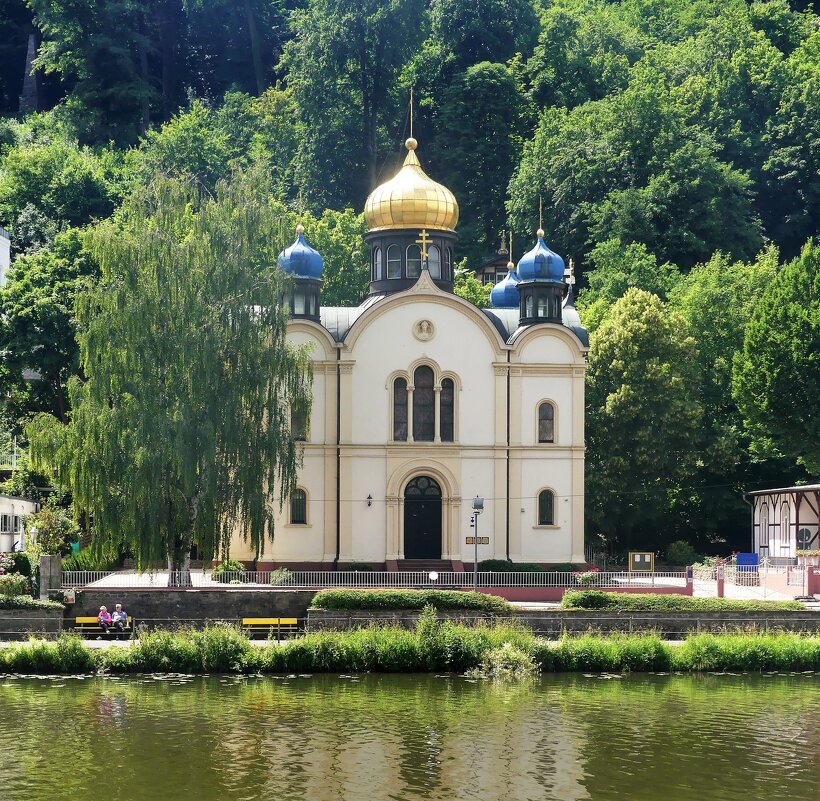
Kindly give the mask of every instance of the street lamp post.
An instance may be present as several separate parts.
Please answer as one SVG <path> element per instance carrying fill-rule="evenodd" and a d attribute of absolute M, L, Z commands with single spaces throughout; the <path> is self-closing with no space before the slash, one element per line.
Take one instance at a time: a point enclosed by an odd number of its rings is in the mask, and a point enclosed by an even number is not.
<path fill-rule="evenodd" d="M 484 499 L 476 494 L 472 505 L 474 516 L 474 571 L 473 590 L 477 593 L 478 585 L 478 546 L 479 524 L 479 516 L 484 507 Z"/>

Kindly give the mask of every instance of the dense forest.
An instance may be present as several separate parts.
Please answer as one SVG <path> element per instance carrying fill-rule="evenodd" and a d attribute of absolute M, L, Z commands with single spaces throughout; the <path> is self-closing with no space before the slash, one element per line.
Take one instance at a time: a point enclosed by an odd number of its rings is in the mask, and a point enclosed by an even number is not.
<path fill-rule="evenodd" d="M 703 551 L 748 547 L 748 512 L 742 490 L 814 478 L 820 470 L 820 249 L 820 3 L 779 0 L 148 0 L 0 0 L 0 225 L 11 233 L 13 266 L 0 296 L 0 437 L 21 436 L 31 415 L 46 410 L 64 421 L 70 413 L 65 384 L 78 369 L 74 299 L 99 273 L 87 243 L 92 229 L 156 176 L 192 176 L 208 191 L 235 174 L 262 168 L 269 177 L 287 240 L 303 197 L 308 237 L 326 258 L 325 303 L 358 303 L 368 283 L 361 211 L 367 192 L 397 169 L 409 123 L 408 97 L 415 90 L 414 131 L 425 170 L 453 190 L 461 206 L 459 257 L 467 268 L 496 253 L 502 230 L 514 232 L 515 258 L 530 247 L 541 204 L 548 242 L 578 267 L 578 307 L 592 335 L 587 390 L 588 539 L 616 548 L 688 539 Z M 460 292 L 480 304 L 482 289 L 463 277 Z M 22 471 L 11 490 L 22 491 L 36 480 Z M 24 381 L 25 369 L 38 371 L 41 381 Z"/>

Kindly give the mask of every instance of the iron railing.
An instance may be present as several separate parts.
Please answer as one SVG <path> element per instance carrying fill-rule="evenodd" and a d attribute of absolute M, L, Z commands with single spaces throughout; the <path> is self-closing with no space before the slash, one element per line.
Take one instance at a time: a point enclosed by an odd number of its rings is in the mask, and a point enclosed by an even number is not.
<path fill-rule="evenodd" d="M 182 587 L 217 589 L 266 588 L 328 588 L 333 587 L 356 588 L 437 588 L 462 589 L 473 587 L 474 576 L 473 572 L 450 572 L 402 571 L 394 572 L 362 571 L 276 571 L 225 572 L 215 578 L 211 571 L 192 571 L 188 574 L 166 572 L 140 573 L 133 571 L 65 571 L 62 575 L 62 588 L 118 588 L 163 589 Z M 574 573 L 564 572 L 478 572 L 477 583 L 479 587 L 532 588 L 556 588 L 685 587 L 686 576 L 685 572 L 657 572 L 651 575 L 621 572 Z"/>

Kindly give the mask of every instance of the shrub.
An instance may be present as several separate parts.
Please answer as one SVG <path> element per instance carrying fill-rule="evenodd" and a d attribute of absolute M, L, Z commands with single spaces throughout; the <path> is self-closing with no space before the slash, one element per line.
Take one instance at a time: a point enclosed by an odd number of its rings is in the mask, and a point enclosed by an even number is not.
<path fill-rule="evenodd" d="M 771 601 L 737 600 L 721 598 L 696 598 L 689 596 L 667 594 L 638 594 L 586 590 L 566 592 L 562 600 L 562 607 L 569 609 L 603 609 L 615 611 L 680 612 L 688 611 L 713 612 L 727 611 L 738 612 L 766 612 L 805 611 L 805 607 L 797 601 Z"/>
<path fill-rule="evenodd" d="M 112 554 L 98 553 L 94 547 L 85 549 L 77 553 L 62 560 L 62 569 L 65 571 L 106 571 L 113 570 L 119 566 L 120 562 L 118 555 Z"/>
<path fill-rule="evenodd" d="M 313 598 L 312 606 L 316 608 L 331 609 L 395 609 L 420 610 L 429 605 L 437 609 L 461 609 L 485 612 L 509 612 L 511 608 L 507 601 L 501 598 L 480 593 L 445 590 L 377 590 L 334 589 L 319 591 Z"/>
<path fill-rule="evenodd" d="M 551 572 L 578 572 L 584 570 L 584 566 L 571 563 L 561 563 L 557 564 L 551 565 L 547 568 Z"/>
<path fill-rule="evenodd" d="M 28 577 L 17 573 L 8 573 L 0 576 L 0 596 L 7 598 L 30 595 L 30 582 Z"/>
<path fill-rule="evenodd" d="M 470 671 L 470 675 L 477 677 L 491 678 L 497 680 L 519 680 L 523 678 L 537 675 L 540 671 L 540 667 L 531 654 L 518 649 L 511 643 L 507 642 L 502 645 L 487 652 L 484 656 L 479 668 Z"/>
<path fill-rule="evenodd" d="M 77 635 L 63 633 L 53 642 L 32 639 L 24 644 L 16 644 L 0 651 L 0 664 L 7 672 L 48 674 L 59 673 L 78 673 L 89 672 L 95 669 L 95 655 Z"/>
<path fill-rule="evenodd" d="M 287 568 L 281 567 L 270 572 L 270 584 L 281 586 L 290 584 L 293 580 L 293 573 Z"/>
<path fill-rule="evenodd" d="M 32 576 L 32 566 L 30 557 L 28 553 L 20 551 L 21 552 L 15 552 L 0 554 L 0 574 L 7 573 L 17 573 L 24 576 Z"/>
<path fill-rule="evenodd" d="M 77 540 L 79 529 L 77 525 L 63 510 L 44 507 L 39 511 L 28 516 L 25 521 L 26 530 L 29 534 L 36 527 L 36 545 L 42 553 L 55 555 L 59 554 L 66 555 L 70 553 L 70 543 Z"/>
<path fill-rule="evenodd" d="M 236 579 L 238 577 L 230 574 L 244 574 L 246 571 L 245 565 L 240 561 L 231 559 L 225 559 L 212 570 L 212 579 L 222 583 L 232 583 L 232 579 Z"/>
<path fill-rule="evenodd" d="M 369 563 L 351 562 L 345 569 L 349 571 L 358 571 L 373 572 L 373 567 Z"/>
<path fill-rule="evenodd" d="M 0 609 L 8 610 L 23 609 L 63 609 L 64 607 L 62 603 L 54 601 L 36 599 L 28 595 L 20 595 L 8 597 L 0 595 Z"/>
<path fill-rule="evenodd" d="M 692 565 L 700 559 L 700 556 L 689 543 L 683 540 L 678 540 L 669 544 L 666 549 L 666 562 L 673 565 Z"/>
<path fill-rule="evenodd" d="M 479 571 L 490 572 L 542 572 L 542 569 L 539 565 L 531 563 L 516 563 L 509 561 L 497 559 L 488 559 L 477 562 Z"/>

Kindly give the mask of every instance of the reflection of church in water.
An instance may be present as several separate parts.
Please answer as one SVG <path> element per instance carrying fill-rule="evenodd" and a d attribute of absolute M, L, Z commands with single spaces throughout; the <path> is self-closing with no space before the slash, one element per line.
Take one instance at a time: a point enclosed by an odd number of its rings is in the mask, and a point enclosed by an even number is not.
<path fill-rule="evenodd" d="M 563 259 L 548 248 L 539 229 L 534 245 L 492 290 L 492 308 L 480 310 L 452 293 L 458 205 L 451 192 L 425 175 L 416 156 L 417 142 L 411 137 L 402 169 L 368 196 L 365 209 L 371 255 L 370 293 L 358 308 L 321 306 L 322 257 L 309 245 L 299 225 L 295 242 L 280 255 L 280 265 L 295 278 L 287 338 L 295 343 L 312 345 L 314 402 L 310 419 L 303 425 L 304 459 L 298 475 L 299 489 L 277 518 L 275 542 L 260 557 L 260 570 L 272 564 L 326 568 L 357 562 L 394 569 L 405 560 L 449 561 L 455 569 L 472 560 L 470 517 L 473 496 L 486 498 L 479 533 L 490 541 L 479 546 L 479 557 L 543 563 L 583 562 L 584 454 L 584 376 L 587 335 L 574 308 Z M 232 547 L 233 557 L 252 559 L 248 546 L 237 538 Z"/>

